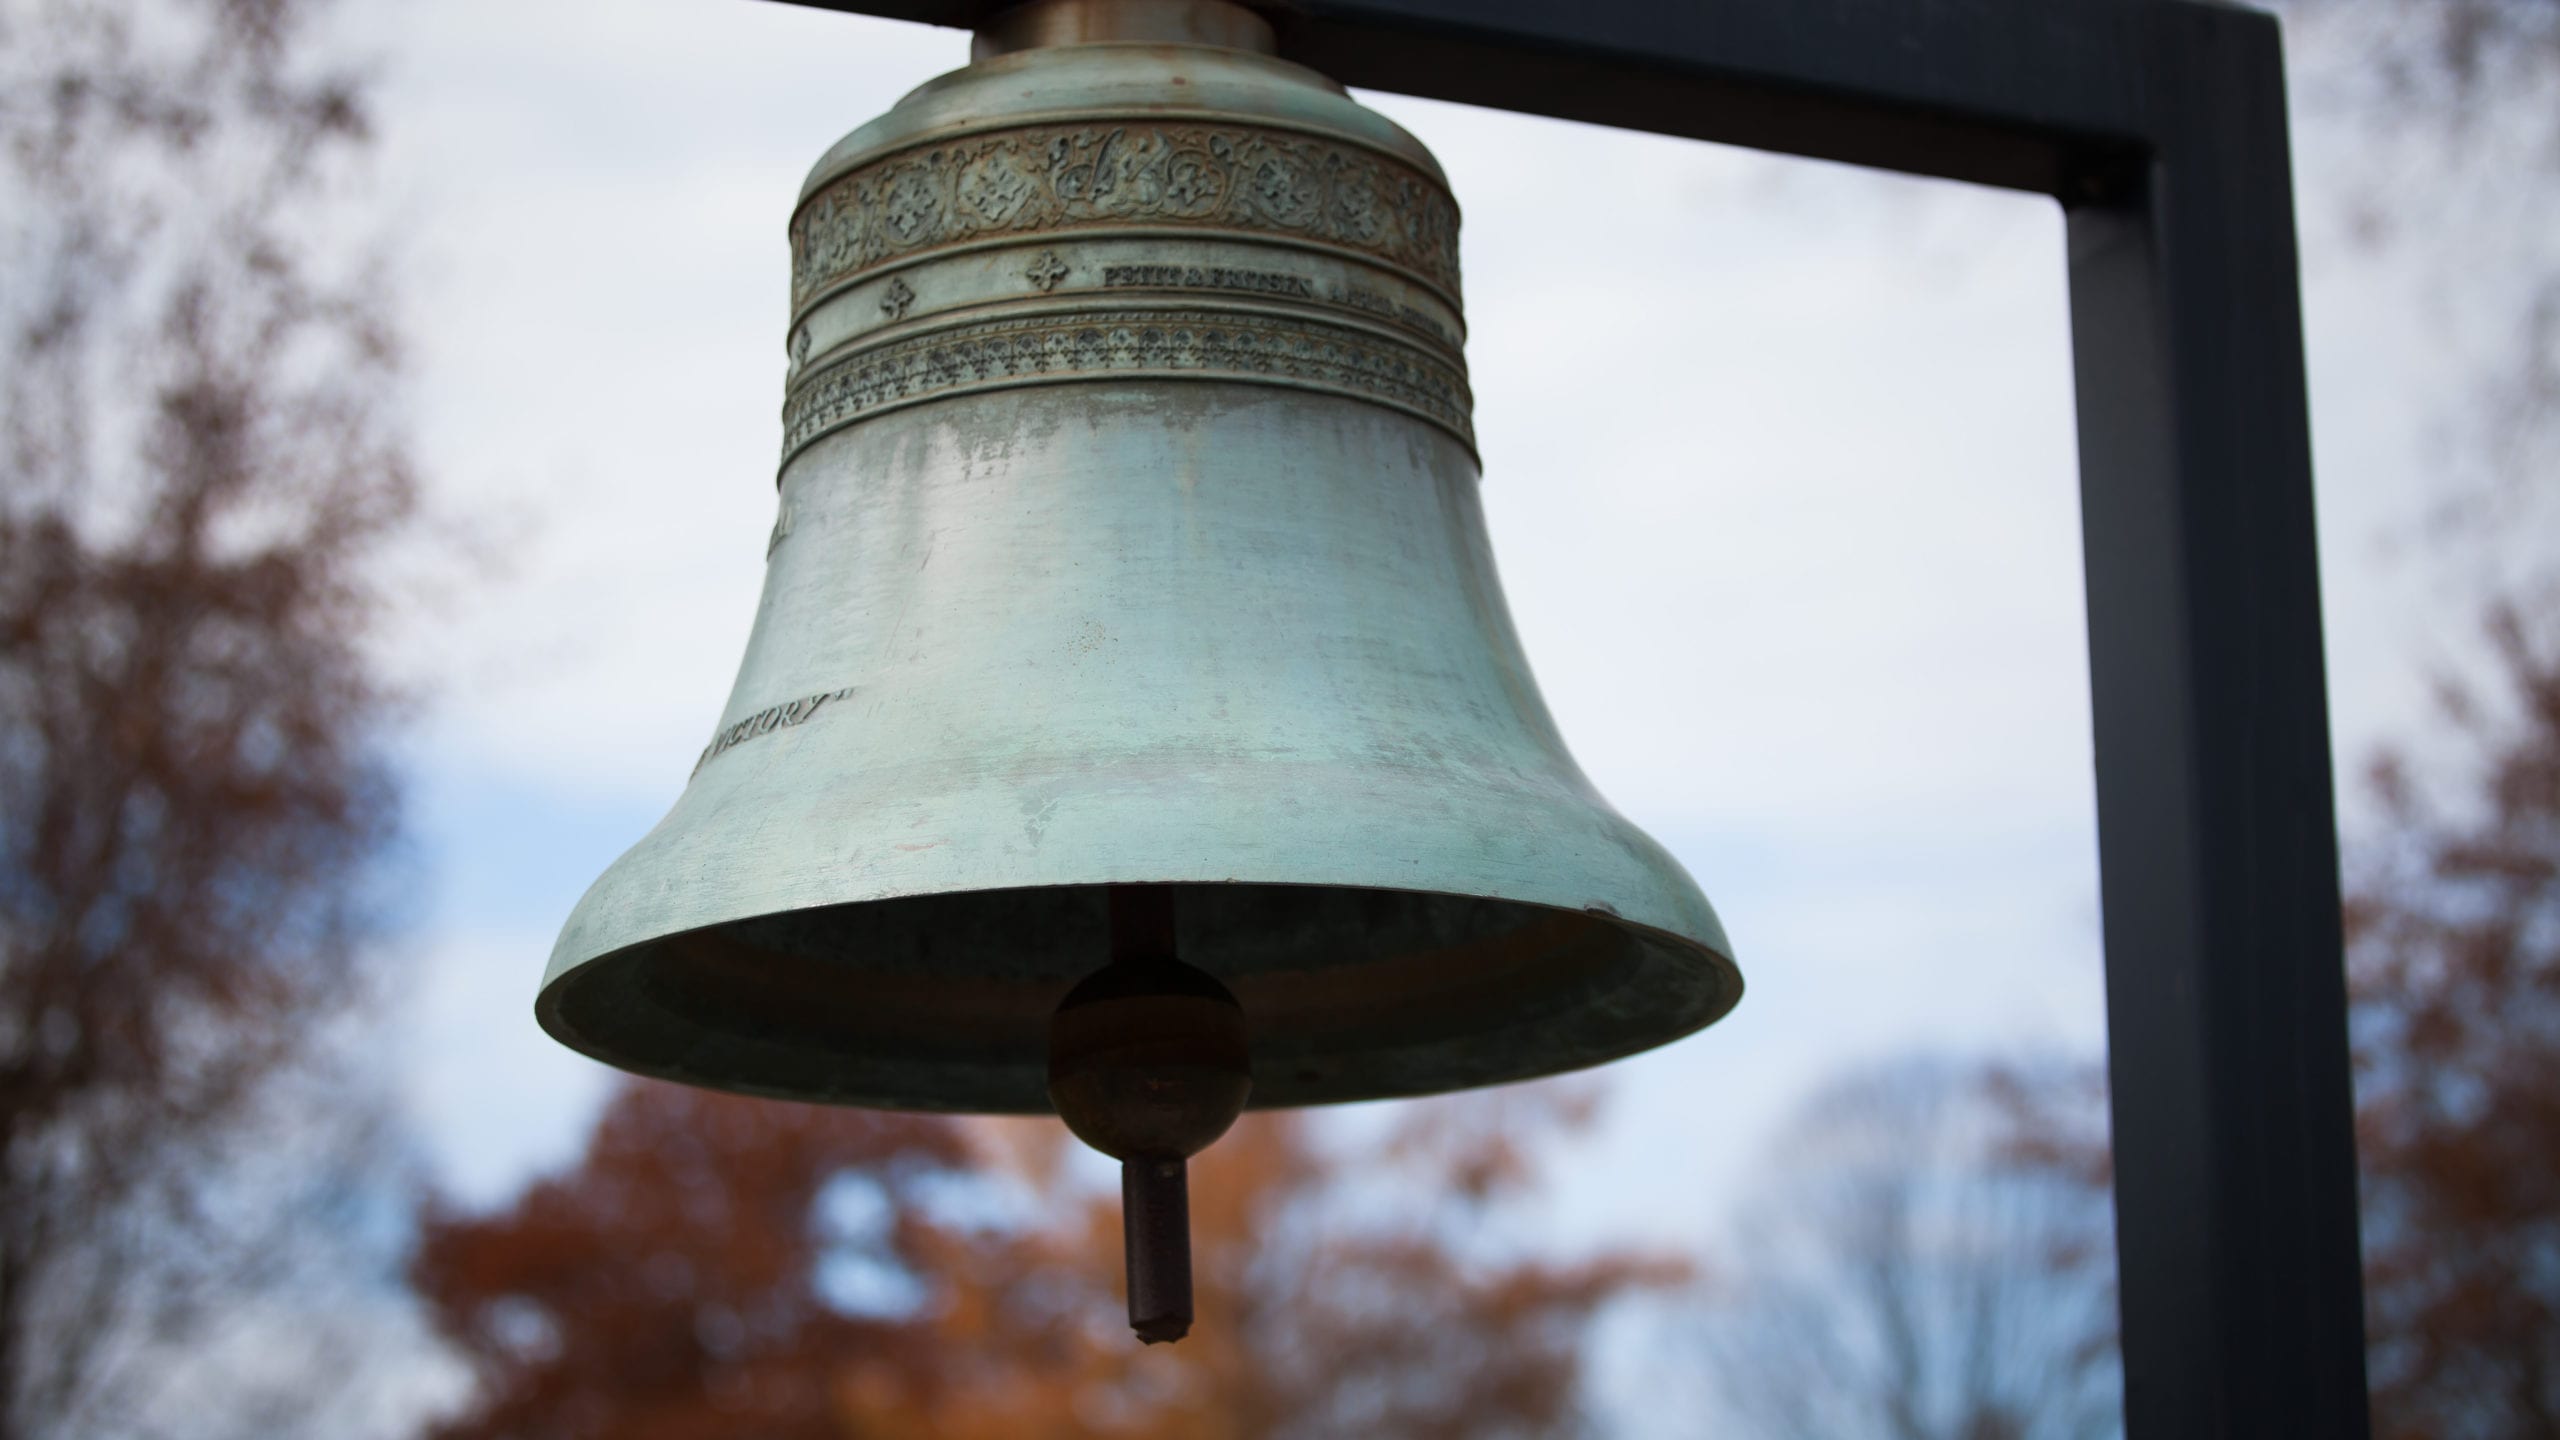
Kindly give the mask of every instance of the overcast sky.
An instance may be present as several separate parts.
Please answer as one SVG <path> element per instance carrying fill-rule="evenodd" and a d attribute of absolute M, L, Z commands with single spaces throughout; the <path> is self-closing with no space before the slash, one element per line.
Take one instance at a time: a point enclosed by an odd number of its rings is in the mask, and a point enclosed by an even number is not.
<path fill-rule="evenodd" d="M 2049 202 L 1388 96 L 1365 96 L 1438 152 L 1466 212 L 1462 238 L 1486 503 L 1508 599 L 1563 733 L 1602 791 L 1684 860 L 1722 912 L 1750 986 L 1739 1012 L 1703 1036 L 1617 1067 L 1606 1126 L 1556 1199 L 1565 1236 L 1707 1237 L 1794 1100 L 1832 1069 L 1914 1048 L 2099 1045 L 2094 826 L 2061 221 Z M 396 647 L 441 697 L 415 738 L 414 799 L 433 890 L 416 950 L 409 1089 L 439 1176 L 465 1200 L 488 1204 L 574 1151 L 605 1076 L 538 1033 L 529 1005 L 554 933 L 588 881 L 672 802 L 722 705 L 751 620 L 774 503 L 789 208 L 808 165 L 837 137 L 967 55 L 965 35 L 743 0 L 451 1 L 376 9 L 367 38 L 388 61 L 383 168 L 409 254 L 422 454 L 443 509 L 498 538 L 507 572 L 461 586 Z M 2460 369 L 2414 270 L 2335 244 L 2319 198 L 2362 160 L 2306 134 L 2303 163 L 2320 493 L 2337 731 L 2348 755 L 2418 719 L 2419 675 L 2468 619 L 2382 541 L 2423 508 L 2431 428 Z"/>

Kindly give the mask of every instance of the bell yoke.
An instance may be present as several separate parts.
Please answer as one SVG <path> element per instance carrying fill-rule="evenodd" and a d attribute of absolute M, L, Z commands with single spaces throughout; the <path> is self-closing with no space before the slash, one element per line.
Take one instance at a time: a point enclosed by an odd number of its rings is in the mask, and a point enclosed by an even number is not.
<path fill-rule="evenodd" d="M 749 1093 L 895 1109 L 1057 1113 L 1126 1168 L 1133 1322 L 1146 1340 L 1177 1338 L 1191 1319 L 1181 1165 L 1244 1109 L 1406 1096 L 1522 1079 L 1606 1061 L 1689 1034 L 1730 1010 L 1742 986 L 1714 912 L 1678 863 L 1601 799 L 1571 759 L 1534 684 L 1498 585 L 1483 518 L 1462 342 L 1456 205 L 1430 152 L 1318 74 L 1276 58 L 1269 23 L 1219 0 L 1043 0 L 1002 14 L 976 37 L 971 66 L 926 83 L 820 160 L 795 211 L 779 502 L 760 609 L 731 698 L 674 809 L 594 884 L 563 929 L 536 1010 L 561 1042 L 630 1071 Z"/>

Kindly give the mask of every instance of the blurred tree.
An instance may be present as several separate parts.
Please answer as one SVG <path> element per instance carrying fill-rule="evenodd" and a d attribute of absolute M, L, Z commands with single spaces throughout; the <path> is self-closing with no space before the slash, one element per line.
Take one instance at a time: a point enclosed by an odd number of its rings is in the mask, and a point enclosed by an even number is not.
<path fill-rule="evenodd" d="M 472 1411 L 436 1433 L 456 1437 L 614 1437 L 618 1440 L 676 1440 L 745 1434 L 775 1440 L 839 1436 L 836 1368 L 853 1355 L 876 1356 L 913 1371 L 926 1360 L 914 1325 L 846 1313 L 830 1300 L 824 1280 L 831 1263 L 911 1272 L 924 1261 L 931 1224 L 916 1212 L 915 1184 L 968 1162 L 963 1132 L 951 1120 L 743 1098 L 654 1082 L 631 1082 L 610 1103 L 575 1170 L 534 1185 L 505 1212 L 484 1218 L 430 1208 L 413 1269 L 418 1288 L 484 1382 Z M 868 1214 L 841 1216 L 847 1186 L 871 1201 Z"/>
<path fill-rule="evenodd" d="M 2560 245 L 2560 0 L 2292 0 L 2304 32 L 2346 59 L 2309 90 L 2320 122 L 2356 137 L 2359 233 L 2420 257 L 2447 322 L 2446 356 L 2469 363 L 2441 427 L 2446 461 L 2431 471 L 2426 559 L 2488 614 L 2486 653 L 2459 661 L 2477 683 L 2444 683 L 2443 730 L 2413 737 L 2424 754 L 2386 753 L 2370 769 L 2374 814 L 2347 848 L 2346 932 L 2365 1240 L 2370 1375 L 2377 1435 L 2389 1440 L 2560 1437 L 2560 652 L 2560 552 L 2552 548 L 2560 497 Z"/>
<path fill-rule="evenodd" d="M 447 1440 L 603 1436 L 688 1440 L 698 1436 L 1265 1440 L 1364 1434 L 1414 1439 L 1574 1434 L 1583 1345 L 1594 1313 L 1614 1297 L 1680 1277 L 1676 1262 L 1624 1253 L 1560 1264 L 1518 1258 L 1456 1232 L 1535 1181 L 1537 1152 L 1585 1114 L 1584 1102 L 1546 1086 L 1415 1106 L 1406 1125 L 1373 1143 L 1331 1151 L 1303 1115 L 1253 1115 L 1193 1165 L 1199 1324 L 1180 1345 L 1141 1350 L 1124 1327 L 1117 1203 L 1069 1178 L 1058 1127 L 836 1111 L 635 1083 L 614 1102 L 580 1165 L 495 1216 L 434 1216 L 417 1261 L 418 1285 L 484 1377 L 479 1402 L 439 1433 Z M 970 1223 L 966 1195 L 1003 1182 L 1017 1186 L 1014 1223 Z"/>
<path fill-rule="evenodd" d="M 2472 105 L 2513 66 L 2547 73 L 2560 67 L 2560 3 L 2548 0 L 2289 0 L 2281 6 L 2309 22 L 2326 24 L 2335 16 L 2354 27 L 2360 61 L 2377 82 L 2406 103 L 2460 123 L 2479 117 Z M 2546 125 L 2560 120 L 2560 113 L 2536 117 Z"/>
<path fill-rule="evenodd" d="M 2560 227 L 2560 10 L 2560 0 L 2277 0 L 2287 22 L 2299 142 L 2311 186 L 2304 218 L 2314 259 L 2343 260 L 2344 245 L 2319 254 L 2332 235 L 2406 265 L 2434 310 L 2433 368 L 2454 378 L 2451 393 L 2431 402 L 2440 411 L 2422 513 L 2386 539 L 2419 538 L 2434 564 L 2477 604 L 2499 595 L 2530 595 L 2538 605 L 2560 596 L 2549 547 L 2517 542 L 2560 529 L 2560 489 L 2547 482 L 2560 450 Z"/>
<path fill-rule="evenodd" d="M 2492 1437 L 2560 1437 L 2560 648 L 2516 609 L 2496 610 L 2489 629 L 2504 670 L 2504 693 L 2485 703 L 2460 690 L 2447 693 L 2449 718 L 2477 746 L 2476 788 L 2447 809 L 2428 802 L 2398 759 L 2386 755 L 2372 773 L 2390 823 L 2384 842 L 2365 848 L 2351 871 L 2346 923 L 2358 1090 L 2358 1138 L 2364 1178 L 2369 1335 L 2378 1434 L 2396 1440 L 2488 1440 Z"/>
<path fill-rule="evenodd" d="M 1713 1413 L 1746 1435 L 1785 1440 L 2068 1440 L 2121 1433 L 2111 1290 L 2091 1272 L 2112 1256 L 2107 1196 L 2000 1153 L 2002 1108 L 1977 1067 L 1919 1058 L 1849 1075 L 1817 1094 L 1790 1126 L 1730 1245 L 1732 1261 L 1711 1274 L 1703 1335 Z"/>
<path fill-rule="evenodd" d="M 2475 785 L 2449 806 L 2429 802 L 2398 756 L 2385 755 L 2371 773 L 2387 824 L 2350 854 L 2345 921 L 2364 1224 L 2369 1359 L 2376 1435 L 2383 1440 L 2505 1440 L 2560 1436 L 2560 650 L 2517 608 L 2494 609 L 2489 634 L 2503 668 L 2501 693 L 2486 700 L 2454 687 L 2445 694 L 2449 721 L 2476 746 Z M 2062 1083 L 2007 1082 L 2005 1157 L 2104 1197 L 2111 1174 L 2103 1125 L 2090 1124 L 2090 1099 L 2104 1092 L 2095 1066 Z M 2093 1281 L 2112 1277 L 2112 1267 L 2082 1255 L 2054 1255 L 2053 1268 Z"/>
<path fill-rule="evenodd" d="M 334 265 L 337 180 L 367 139 L 363 86 L 319 65 L 311 32 L 318 0 L 8 0 L 0 5 L 0 1436 L 149 1433 L 189 1348 L 248 1322 L 249 1297 L 293 1267 L 307 1207 L 349 1203 L 330 1165 L 299 1166 L 252 1202 L 216 1178 L 285 1147 L 346 1161 L 369 1130 L 289 1103 L 360 980 L 380 893 L 368 883 L 392 833 L 395 797 L 376 748 L 392 706 L 361 646 L 380 601 L 369 564 L 412 513 L 412 483 L 392 419 L 393 352 L 375 277 Z M 258 1400 L 259 1428 L 276 1435 L 324 1388 L 303 1372 Z M 179 1420 L 190 1436 L 222 1433 L 210 1389 Z"/>

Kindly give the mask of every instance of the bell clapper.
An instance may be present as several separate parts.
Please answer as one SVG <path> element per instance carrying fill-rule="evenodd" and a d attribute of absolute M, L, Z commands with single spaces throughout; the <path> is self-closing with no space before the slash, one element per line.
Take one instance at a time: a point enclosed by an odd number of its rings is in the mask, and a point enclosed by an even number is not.
<path fill-rule="evenodd" d="M 1110 961 L 1074 986 L 1051 1017 L 1048 1094 L 1060 1116 L 1078 1139 L 1122 1162 L 1127 1289 L 1131 1327 L 1147 1345 L 1181 1339 L 1193 1320 L 1186 1162 L 1234 1124 L 1251 1090 L 1243 1013 L 1232 994 L 1215 977 L 1175 957 L 1174 888 L 1165 884 L 1109 886 Z"/>

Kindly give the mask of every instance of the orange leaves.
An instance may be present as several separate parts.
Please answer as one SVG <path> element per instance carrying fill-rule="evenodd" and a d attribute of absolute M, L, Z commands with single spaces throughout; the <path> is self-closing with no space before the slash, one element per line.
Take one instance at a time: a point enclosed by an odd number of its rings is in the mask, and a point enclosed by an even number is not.
<path fill-rule="evenodd" d="M 816 1438 L 835 1434 L 830 1372 L 857 1359 L 912 1361 L 908 1328 L 895 1320 L 844 1315 L 821 1294 L 819 1268 L 827 1238 L 820 1205 L 828 1183 L 847 1170 L 896 1176 L 960 1162 L 966 1153 L 954 1126 L 942 1120 L 757 1101 L 651 1083 L 633 1083 L 604 1114 L 577 1169 L 536 1185 L 503 1215 L 429 1217 L 412 1276 L 452 1339 L 471 1355 L 485 1383 L 479 1409 L 448 1433 L 644 1436 L 672 1440 L 740 1432 Z M 893 1225 L 878 1241 L 892 1265 L 923 1246 Z"/>
<path fill-rule="evenodd" d="M 1476 1258 L 1447 1200 L 1485 1201 L 1532 1186 L 1548 1144 L 1589 1117 L 1589 1093 L 1536 1087 L 1418 1105 L 1382 1139 L 1336 1145 L 1301 1114 L 1254 1114 L 1194 1163 L 1193 1202 L 1200 1324 L 1181 1345 L 1141 1350 L 1123 1326 L 1118 1207 L 1044 1123 L 960 1121 L 813 1108 L 635 1083 L 609 1109 L 578 1168 L 537 1186 L 502 1215 L 434 1217 L 421 1247 L 416 1278 L 446 1331 L 472 1353 L 485 1381 L 478 1405 L 445 1430 L 449 1440 L 529 1433 L 681 1440 L 739 1435 L 1009 1440 L 1253 1440 L 1307 1433 L 1487 1437 L 1545 1435 L 1570 1427 L 1589 1320 L 1614 1297 L 1686 1278 L 1677 1258 L 1616 1252 L 1567 1263 Z M 898 1313 L 850 1316 L 824 1294 L 826 1228 L 816 1222 L 831 1180 L 868 1175 L 894 1214 L 869 1232 L 922 1298 Z M 978 1223 L 953 1213 L 913 1178 L 929 1172 L 1032 1186 L 1042 1198 L 1026 1224 Z M 1400 1214 L 1380 1219 L 1375 1186 L 1341 1206 L 1346 1183 L 1381 1177 Z"/>

